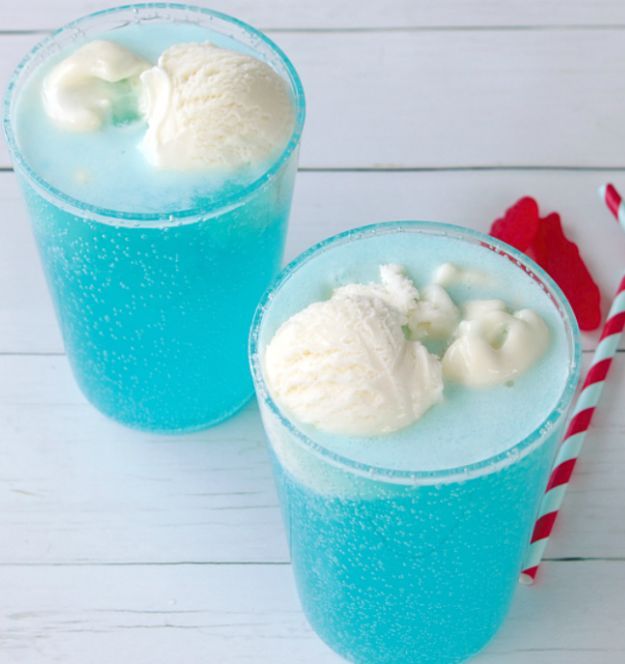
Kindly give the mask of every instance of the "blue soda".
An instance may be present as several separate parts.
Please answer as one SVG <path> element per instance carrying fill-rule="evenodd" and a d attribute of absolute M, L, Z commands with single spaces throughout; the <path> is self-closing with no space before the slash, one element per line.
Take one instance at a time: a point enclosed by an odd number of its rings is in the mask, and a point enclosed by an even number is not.
<path fill-rule="evenodd" d="M 106 415 L 126 424 L 148 430 L 173 431 L 193 430 L 219 422 L 240 408 L 253 393 L 246 355 L 247 336 L 253 311 L 264 289 L 280 268 L 297 162 L 298 143 L 303 119 L 303 95 L 297 74 L 282 52 L 261 34 L 233 19 L 196 8 L 170 5 L 161 7 L 131 7 L 100 12 L 71 24 L 36 48 L 16 73 L 5 104 L 5 127 L 64 339 L 65 347 L 76 378 L 87 398 Z M 99 37 L 118 42 L 153 63 L 164 49 L 175 43 L 208 41 L 264 59 L 289 82 L 296 114 L 295 129 L 290 142 L 275 160 L 223 176 L 204 172 L 167 172 L 152 168 L 137 147 L 146 128 L 142 121 L 121 121 L 90 134 L 60 131 L 44 113 L 40 93 L 42 80 L 53 65 L 83 43 Z"/>
<path fill-rule="evenodd" d="M 259 307 L 252 333 L 252 362 L 263 419 L 269 440 L 298 590 L 306 615 L 321 638 L 349 661 L 365 664 L 444 664 L 463 661 L 481 649 L 498 630 L 510 605 L 538 507 L 579 372 L 579 334 L 572 313 L 557 287 L 537 266 L 493 239 L 449 225 L 409 223 L 382 224 L 350 232 L 310 250 L 284 271 L 270 295 Z M 378 265 L 391 262 L 404 265 L 418 287 L 427 284 L 437 266 L 448 261 L 495 276 L 491 284 L 458 285 L 448 289 L 454 300 L 501 298 L 513 308 L 530 307 L 539 313 L 551 329 L 549 352 L 511 384 L 480 390 L 446 384 L 444 402 L 432 407 L 417 423 L 402 431 L 376 438 L 350 438 L 328 435 L 286 417 L 269 396 L 262 375 L 262 351 L 282 322 L 312 302 L 326 298 L 338 284 L 377 281 Z"/>

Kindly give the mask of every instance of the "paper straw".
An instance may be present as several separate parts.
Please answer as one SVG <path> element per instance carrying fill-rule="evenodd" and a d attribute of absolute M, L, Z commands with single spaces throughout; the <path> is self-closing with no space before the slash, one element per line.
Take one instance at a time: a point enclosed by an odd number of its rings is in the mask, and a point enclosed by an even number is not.
<path fill-rule="evenodd" d="M 617 350 L 625 325 L 625 274 L 620 283 L 603 328 L 599 343 L 584 382 L 563 440 L 558 452 L 538 514 L 520 579 L 522 583 L 531 584 L 534 580 L 565 495 L 566 490 L 602 392 L 614 356 Z M 618 221 L 625 227 L 625 213 L 621 197 L 611 184 L 599 189 L 603 199 Z"/>
<path fill-rule="evenodd" d="M 619 223 L 625 228 L 625 206 L 623 203 L 622 198 L 614 186 L 608 183 L 607 185 L 600 187 L 599 191 L 602 198 Z"/>

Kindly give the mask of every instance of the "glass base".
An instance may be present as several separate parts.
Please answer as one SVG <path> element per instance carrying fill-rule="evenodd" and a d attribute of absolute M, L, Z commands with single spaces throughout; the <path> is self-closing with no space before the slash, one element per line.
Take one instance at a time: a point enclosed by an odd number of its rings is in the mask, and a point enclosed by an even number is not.
<path fill-rule="evenodd" d="M 254 395 L 253 387 L 246 391 L 243 398 L 236 401 L 234 405 L 226 407 L 216 414 L 212 413 L 204 418 L 198 418 L 193 421 L 183 421 L 179 424 L 164 424 L 155 417 L 150 417 L 147 413 L 142 418 L 121 415 L 117 412 L 108 408 L 97 400 L 91 397 L 87 390 L 85 390 L 76 376 L 74 376 L 79 388 L 89 404 L 110 420 L 134 430 L 164 435 L 181 435 L 211 428 L 231 418 L 248 404 Z"/>

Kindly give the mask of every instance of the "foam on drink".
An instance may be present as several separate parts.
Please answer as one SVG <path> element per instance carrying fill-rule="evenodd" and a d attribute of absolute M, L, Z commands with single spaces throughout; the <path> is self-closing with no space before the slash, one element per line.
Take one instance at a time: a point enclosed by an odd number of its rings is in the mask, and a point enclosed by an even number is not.
<path fill-rule="evenodd" d="M 77 41 L 35 72 L 21 93 L 16 114 L 18 142 L 33 168 L 52 186 L 75 199 L 99 207 L 132 213 L 171 212 L 197 207 L 206 208 L 238 192 L 263 174 L 288 143 L 295 124 L 295 109 L 288 82 L 268 64 L 233 40 L 197 24 L 126 25 L 86 42 Z"/>
<path fill-rule="evenodd" d="M 425 234 L 412 243 L 408 233 L 405 248 L 391 234 L 333 246 L 331 251 L 316 255 L 314 269 L 304 263 L 281 288 L 280 306 L 274 305 L 270 321 L 263 326 L 265 374 L 271 394 L 299 429 L 323 448 L 359 463 L 394 470 L 432 471 L 474 464 L 509 449 L 542 424 L 556 404 L 566 380 L 568 348 L 557 309 L 541 286 L 517 265 L 485 247 L 449 237 Z M 403 332 L 426 346 L 435 363 L 442 363 L 445 382 L 441 398 L 432 400 L 429 407 L 393 430 L 370 430 L 359 435 L 342 434 L 315 414 L 316 424 L 272 387 L 272 370 L 267 363 L 275 352 L 273 339 L 279 341 L 292 316 L 317 308 L 319 300 L 330 302 L 343 290 L 355 289 L 362 297 L 368 288 L 371 297 L 380 299 L 379 266 L 385 259 L 402 265 L 416 287 Z M 417 288 L 439 275 L 442 260 L 453 264 L 457 273 L 471 276 L 449 280 L 447 288 L 429 292 L 429 301 L 422 296 L 433 287 Z M 369 362 L 377 367 L 388 382 L 389 368 L 371 356 Z M 320 378 L 309 367 L 307 382 L 319 390 Z M 358 320 L 351 320 L 351 334 L 360 335 Z M 348 387 L 361 395 L 367 391 L 359 384 Z M 321 326 L 321 335 L 332 336 L 328 329 Z M 305 351 L 306 342 L 299 341 L 299 351 Z M 396 337 L 399 343 L 406 343 L 406 336 Z M 328 364 L 318 370 L 328 370 Z"/>

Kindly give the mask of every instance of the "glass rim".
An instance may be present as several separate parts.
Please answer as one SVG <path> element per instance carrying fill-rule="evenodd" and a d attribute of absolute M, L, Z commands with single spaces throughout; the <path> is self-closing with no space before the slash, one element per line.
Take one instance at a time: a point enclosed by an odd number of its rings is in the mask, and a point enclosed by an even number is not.
<path fill-rule="evenodd" d="M 368 479 L 403 485 L 428 485 L 461 481 L 500 470 L 523 458 L 543 443 L 554 428 L 567 413 L 575 393 L 579 379 L 581 360 L 580 332 L 573 310 L 560 288 L 546 272 L 531 259 L 509 245 L 479 231 L 457 225 L 430 221 L 393 221 L 375 223 L 347 230 L 318 242 L 300 254 L 283 269 L 262 296 L 252 320 L 249 341 L 249 359 L 257 396 L 300 445 L 331 465 Z M 435 470 L 401 470 L 360 462 L 332 451 L 314 440 L 297 426 L 295 422 L 282 411 L 271 395 L 264 378 L 260 354 L 259 339 L 265 313 L 276 295 L 293 274 L 319 254 L 356 239 L 376 235 L 412 232 L 454 237 L 479 244 L 509 258 L 545 289 L 556 307 L 566 330 L 570 353 L 568 377 L 554 407 L 546 418 L 526 436 L 512 446 L 503 451 L 471 464 Z"/>
<path fill-rule="evenodd" d="M 16 169 L 21 171 L 40 195 L 57 206 L 77 216 L 104 223 L 134 227 L 134 222 L 141 222 L 140 229 L 155 227 L 189 224 L 222 214 L 241 205 L 257 191 L 266 185 L 277 175 L 299 144 L 301 138 L 306 112 L 305 94 L 299 75 L 289 58 L 278 45 L 260 30 L 228 14 L 191 4 L 163 2 L 147 2 L 134 4 L 126 4 L 90 13 L 74 20 L 56 29 L 32 47 L 15 68 L 5 91 L 2 122 L 6 141 Z M 20 147 L 14 129 L 11 116 L 17 87 L 27 67 L 42 50 L 54 44 L 58 37 L 83 26 L 87 22 L 126 11 L 139 11 L 143 10 L 169 10 L 189 12 L 210 16 L 241 29 L 262 43 L 277 55 L 287 74 L 295 110 L 294 125 L 289 140 L 284 147 L 259 176 L 237 191 L 224 197 L 217 205 L 204 207 L 197 206 L 161 213 L 130 212 L 91 204 L 69 195 L 52 185 L 32 168 Z"/>

